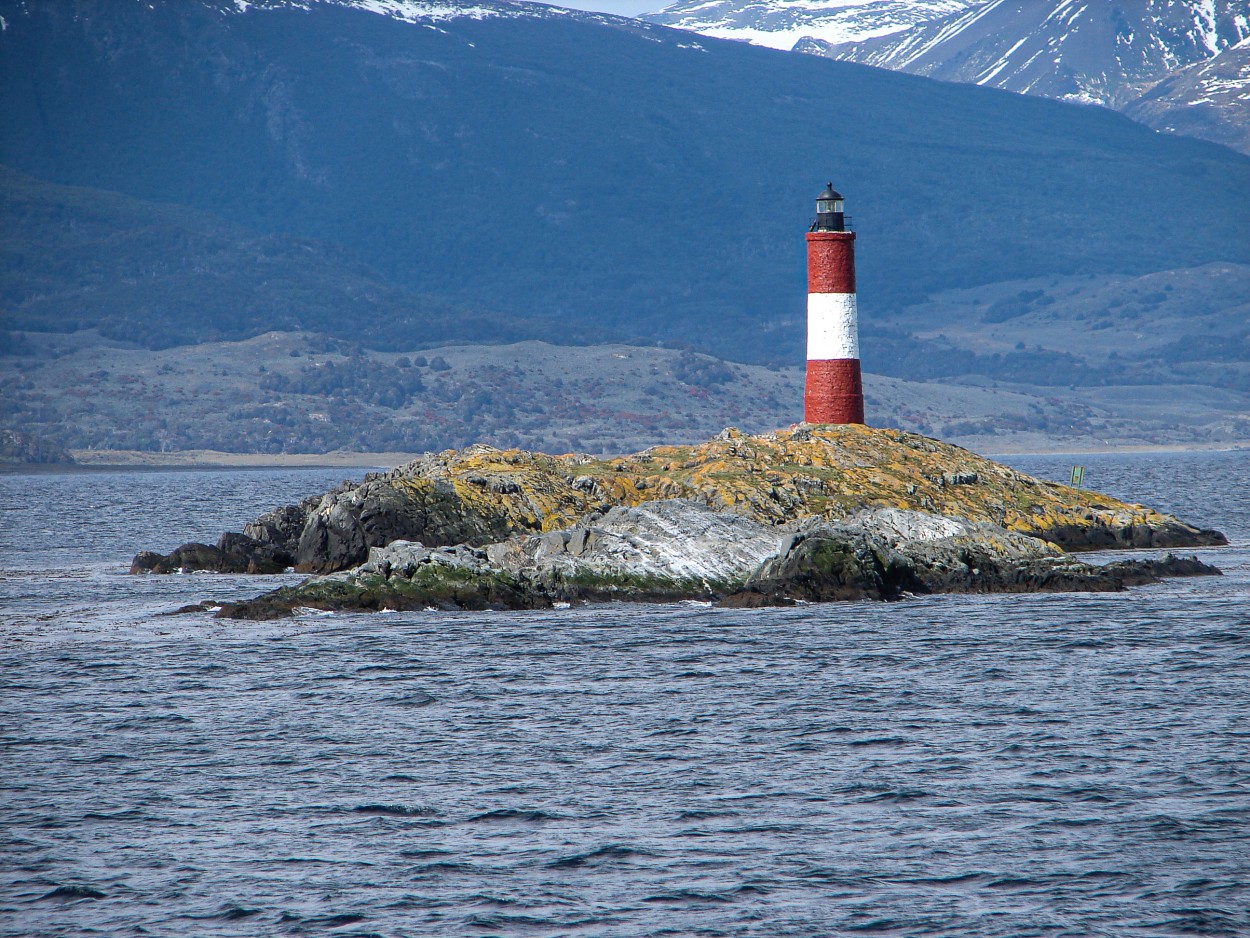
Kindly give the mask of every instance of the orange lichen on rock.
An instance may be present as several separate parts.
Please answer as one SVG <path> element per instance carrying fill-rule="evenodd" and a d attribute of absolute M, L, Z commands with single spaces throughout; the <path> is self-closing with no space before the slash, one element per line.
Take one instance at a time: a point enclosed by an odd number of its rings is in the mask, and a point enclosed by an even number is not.
<path fill-rule="evenodd" d="M 658 446 L 633 455 L 609 459 L 575 455 L 555 456 L 477 446 L 430 456 L 385 474 L 400 485 L 407 478 L 448 479 L 462 499 L 488 513 L 503 515 L 515 529 L 547 530 L 565 527 L 592 511 L 683 497 L 767 523 L 783 523 L 808 516 L 837 519 L 862 506 L 897 507 L 990 522 L 1067 546 L 1147 546 L 1154 542 L 1148 534 L 1179 528 L 1198 533 L 1172 517 L 1096 493 L 1036 479 L 958 447 L 912 433 L 853 425 L 798 425 L 762 435 L 748 435 L 731 428 L 708 441 L 690 445 Z"/>

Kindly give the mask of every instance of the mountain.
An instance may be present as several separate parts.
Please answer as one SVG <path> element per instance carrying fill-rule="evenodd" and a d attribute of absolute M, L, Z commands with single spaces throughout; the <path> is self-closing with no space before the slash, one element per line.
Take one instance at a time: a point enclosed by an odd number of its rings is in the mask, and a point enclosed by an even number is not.
<path fill-rule="evenodd" d="M 187 277 L 176 290 L 198 294 L 194 318 L 226 338 L 266 326 L 264 293 L 233 294 L 173 256 L 202 257 L 208 234 L 179 246 L 172 230 L 214 223 L 240 246 L 230 269 L 257 255 L 253 284 L 305 281 L 325 294 L 312 269 L 325 267 L 329 281 L 398 289 L 364 305 L 327 301 L 310 324 L 298 312 L 317 297 L 278 302 L 269 328 L 316 327 L 397 351 L 449 340 L 460 310 L 485 310 L 505 339 L 534 334 L 685 344 L 745 361 L 802 361 L 804 334 L 804 236 L 816 192 L 830 178 L 845 192 L 859 233 L 859 283 L 864 320 L 881 319 L 938 291 L 1051 275 L 1139 274 L 1216 262 L 1250 263 L 1250 161 L 1219 147 L 1154 133 L 1116 114 L 710 39 L 631 20 L 520 3 L 218 3 L 123 0 L 0 1 L 1 162 L 43 181 L 193 211 L 199 221 L 157 219 L 170 236 L 136 237 L 135 208 L 100 202 L 98 243 L 115 252 L 93 272 L 91 252 L 72 249 L 52 281 L 35 291 L 21 264 L 40 263 L 78 236 L 50 213 L 12 220 L 16 200 L 3 202 L 2 230 L 19 232 L 0 271 L 5 322 L 46 329 L 58 317 L 89 328 L 94 307 L 74 300 L 39 313 L 37 293 L 71 298 L 74 289 L 123 290 L 110 308 L 159 306 L 145 290 L 173 283 L 143 267 L 156 254 Z M 256 299 L 256 316 L 237 318 L 248 298 Z"/>
<path fill-rule="evenodd" d="M 1158 129 L 1172 129 L 1221 142 L 1243 140 L 1250 117 L 1250 98 L 1243 97 L 1250 85 L 1241 70 L 1247 54 L 1234 48 L 1250 35 L 1250 5 L 1244 0 L 1144 0 L 1135 4 L 1078 2 L 1074 0 L 1023 3 L 1010 0 L 994 0 L 929 21 L 904 32 L 836 44 L 810 39 L 799 44 L 799 51 L 947 80 L 1120 109 Z M 1206 104 L 1213 93 L 1210 106 L 1195 114 L 1183 113 L 1188 104 Z M 1138 104 L 1144 94 L 1157 105 Z M 1236 57 L 1222 64 L 1225 55 Z"/>
<path fill-rule="evenodd" d="M 829 43 L 841 43 L 900 33 L 918 24 L 967 9 L 979 0 L 825 0 L 819 3 L 808 0 L 681 0 L 653 13 L 644 14 L 641 19 L 663 25 L 694 31 L 708 36 L 745 41 L 787 51 L 802 39 L 814 39 Z"/>
<path fill-rule="evenodd" d="M 952 81 L 968 82 L 1017 92 L 1118 108 L 1134 100 L 1172 69 L 1210 59 L 1250 35 L 1250 9 L 1244 0 L 1144 0 L 1134 4 L 1055 0 L 1024 3 L 1013 0 L 994 0 L 930 21 L 908 32 L 827 49 L 830 57 Z"/>
<path fill-rule="evenodd" d="M 1197 63 L 1171 73 L 1148 92 L 1123 108 L 1127 115 L 1157 129 L 1213 141 L 1250 155 L 1250 38 L 1243 41 L 1208 61 Z"/>
<path fill-rule="evenodd" d="M 791 3 L 762 0 L 686 0 L 642 18 L 716 37 L 730 38 L 894 70 L 1120 110 L 1153 128 L 1209 140 L 1250 153 L 1250 52 L 1240 45 L 1250 34 L 1250 6 L 1243 0 L 1143 0 L 1130 4 L 1050 0 L 1026 3 L 1010 0 L 932 0 L 915 4 L 884 0 L 835 0 Z"/>

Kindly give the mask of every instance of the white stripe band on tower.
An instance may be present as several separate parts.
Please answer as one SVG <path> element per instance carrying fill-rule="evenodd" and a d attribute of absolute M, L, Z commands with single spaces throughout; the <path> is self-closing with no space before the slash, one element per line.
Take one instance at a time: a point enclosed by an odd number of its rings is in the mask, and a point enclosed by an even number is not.
<path fill-rule="evenodd" d="M 807 346 L 807 360 L 859 359 L 856 293 L 814 293 L 808 295 L 807 318 L 808 327 Z"/>

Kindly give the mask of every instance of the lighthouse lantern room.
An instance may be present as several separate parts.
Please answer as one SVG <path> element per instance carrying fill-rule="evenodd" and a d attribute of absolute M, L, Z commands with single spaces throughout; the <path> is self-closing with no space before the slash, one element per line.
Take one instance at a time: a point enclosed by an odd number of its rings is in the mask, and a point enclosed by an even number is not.
<path fill-rule="evenodd" d="M 833 189 L 831 182 L 817 198 L 816 203 L 816 219 L 811 227 L 811 231 L 845 231 L 844 200 L 840 193 Z"/>
<path fill-rule="evenodd" d="M 854 253 L 855 233 L 847 230 L 843 197 L 829 183 L 816 199 L 816 217 L 806 236 L 808 251 L 808 307 L 807 363 L 804 402 L 805 422 L 825 424 L 863 424 L 865 419 L 858 339 Z"/>

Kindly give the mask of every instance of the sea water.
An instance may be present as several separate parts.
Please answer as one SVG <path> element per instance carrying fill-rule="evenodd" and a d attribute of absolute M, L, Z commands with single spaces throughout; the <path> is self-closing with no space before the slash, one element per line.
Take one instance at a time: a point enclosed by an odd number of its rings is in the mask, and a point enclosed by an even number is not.
<path fill-rule="evenodd" d="M 1234 546 L 1196 551 L 1226 576 L 1175 580 L 1118 594 L 955 596 L 761 610 L 616 605 L 516 613 L 308 615 L 271 623 L 221 622 L 206 614 L 166 615 L 184 603 L 250 595 L 297 577 L 127 576 L 130 556 L 235 529 L 263 510 L 333 486 L 343 470 L 13 474 L 0 479 L 0 935 L 820 936 L 1241 935 L 1250 929 L 1250 453 L 1205 454 L 1011 458 L 1020 469 L 1065 482 L 1074 460 L 1087 466 L 1085 484 L 1226 531 Z"/>

